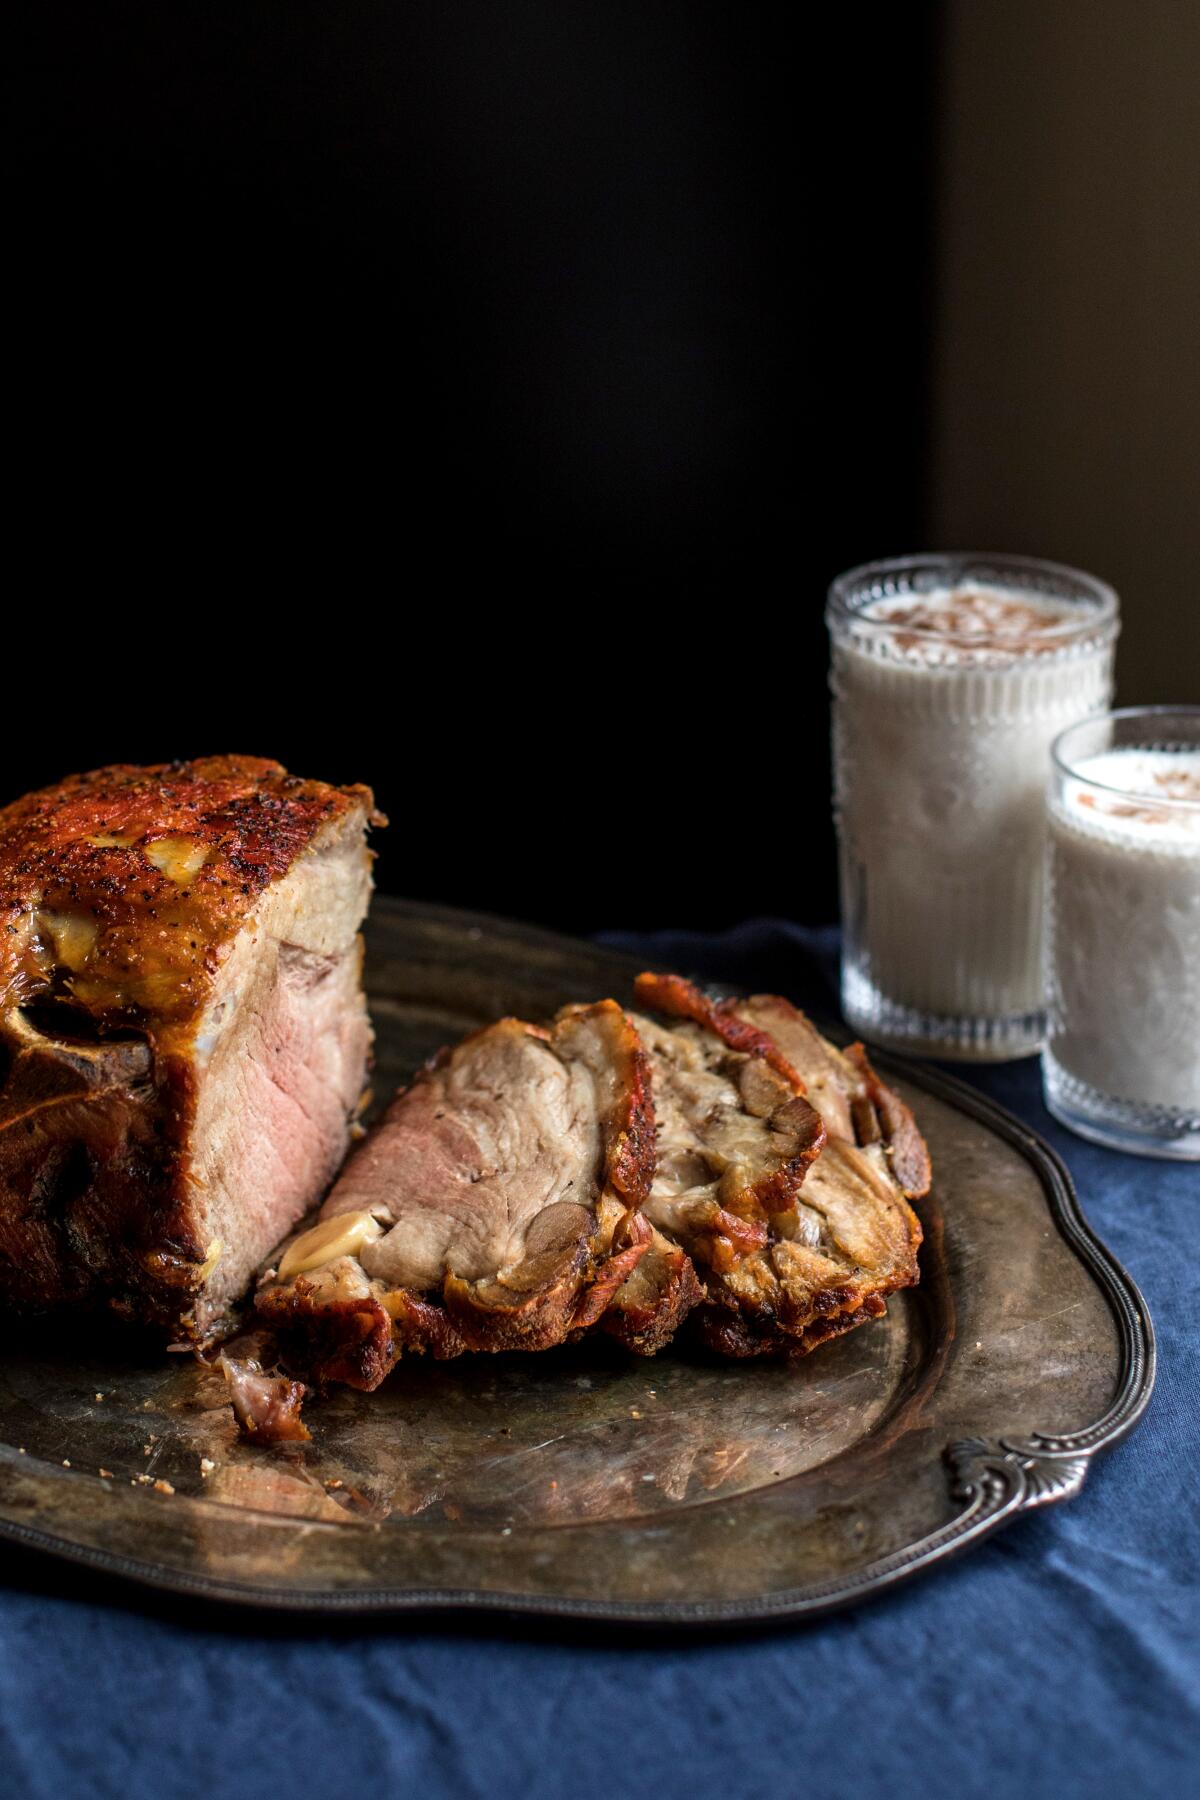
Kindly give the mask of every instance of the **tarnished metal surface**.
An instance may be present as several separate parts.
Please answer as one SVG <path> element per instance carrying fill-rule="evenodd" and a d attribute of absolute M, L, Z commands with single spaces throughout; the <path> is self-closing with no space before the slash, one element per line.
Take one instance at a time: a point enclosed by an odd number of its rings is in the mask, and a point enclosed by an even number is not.
<path fill-rule="evenodd" d="M 127 1336 L 7 1326 L 0 1355 L 0 1532 L 164 1586 L 264 1604 L 355 1610 L 467 1604 L 640 1619 L 714 1622 L 814 1612 L 876 1590 L 977 1538 L 1026 1507 L 1075 1492 L 1092 1453 L 1135 1422 L 1153 1380 L 1152 1334 L 1139 1295 L 1080 1222 L 1064 1171 L 1031 1133 L 955 1083 L 911 1069 L 897 1080 L 931 1142 L 937 1180 L 923 1213 L 922 1287 L 891 1299 L 888 1316 L 793 1364 L 725 1364 L 676 1347 L 643 1362 L 606 1340 L 536 1356 L 475 1357 L 441 1365 L 409 1359 L 374 1396 L 342 1390 L 306 1408 L 313 1443 L 269 1449 L 238 1440 L 222 1379 Z M 502 922 L 382 902 L 373 918 L 368 961 L 382 1097 L 440 1043 L 503 1011 L 538 1017 L 565 1001 L 626 994 L 633 966 L 617 955 Z"/>

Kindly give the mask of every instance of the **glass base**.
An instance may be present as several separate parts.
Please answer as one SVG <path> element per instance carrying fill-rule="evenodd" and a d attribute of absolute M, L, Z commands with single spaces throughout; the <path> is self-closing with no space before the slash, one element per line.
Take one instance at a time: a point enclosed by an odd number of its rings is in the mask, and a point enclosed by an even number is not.
<path fill-rule="evenodd" d="M 872 982 L 849 963 L 842 964 L 841 998 L 844 1015 L 856 1033 L 885 1047 L 913 1055 L 973 1062 L 996 1062 L 1014 1060 L 1035 1054 L 1042 1047 L 1046 1033 L 1046 1014 L 1042 1008 L 1030 1012 L 989 1017 L 937 1015 L 889 1001 Z"/>
<path fill-rule="evenodd" d="M 1200 1114 L 1123 1100 L 1105 1094 L 1069 1074 L 1047 1049 L 1043 1055 L 1043 1083 L 1046 1108 L 1059 1122 L 1078 1135 L 1105 1146 L 1135 1154 L 1166 1159 L 1200 1161 Z"/>

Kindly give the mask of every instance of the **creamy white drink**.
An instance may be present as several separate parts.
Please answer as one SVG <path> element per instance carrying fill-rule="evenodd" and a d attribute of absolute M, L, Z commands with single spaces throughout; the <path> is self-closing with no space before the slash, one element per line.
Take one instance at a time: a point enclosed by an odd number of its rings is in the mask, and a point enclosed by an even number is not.
<path fill-rule="evenodd" d="M 1172 714 L 1155 710 L 1115 715 L 1125 741 L 1106 744 L 1099 734 L 1109 720 L 1067 734 L 1063 744 L 1079 746 L 1055 770 L 1050 799 L 1051 947 L 1051 1034 L 1045 1064 L 1048 1104 L 1065 1122 L 1127 1148 L 1149 1148 L 1163 1154 L 1200 1156 L 1200 709 Z M 1128 742 L 1132 730 L 1146 741 Z"/>
<path fill-rule="evenodd" d="M 1021 559 L 990 559 L 986 565 L 929 557 L 855 571 L 831 589 L 829 613 L 833 654 L 835 786 L 840 849 L 844 942 L 842 1005 L 851 1024 L 865 1035 L 935 1054 L 997 1060 L 1036 1050 L 1045 1032 L 1042 938 L 1045 795 L 1050 743 L 1064 727 L 1110 703 L 1116 596 L 1090 578 Z"/>

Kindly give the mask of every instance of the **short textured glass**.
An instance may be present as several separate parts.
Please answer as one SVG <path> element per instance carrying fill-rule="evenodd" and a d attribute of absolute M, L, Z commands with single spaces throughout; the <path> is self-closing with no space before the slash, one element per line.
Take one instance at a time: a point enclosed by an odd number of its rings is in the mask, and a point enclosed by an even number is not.
<path fill-rule="evenodd" d="M 1049 1040 L 1043 1059 L 1046 1106 L 1065 1124 L 1087 1137 L 1115 1147 L 1151 1155 L 1200 1160 L 1200 708 L 1131 708 L 1077 725 L 1055 743 L 1049 794 Z"/>
<path fill-rule="evenodd" d="M 1109 706 L 1118 609 L 1114 591 L 1083 573 L 1026 558 L 994 556 L 914 556 L 865 566 L 840 577 L 830 589 L 827 617 L 831 635 L 835 781 L 844 943 L 842 998 L 846 1018 L 863 1035 L 915 1053 L 995 1061 L 1030 1054 L 1044 1041 L 1045 1017 L 1042 955 L 1045 786 L 1051 741 L 1066 725 Z"/>

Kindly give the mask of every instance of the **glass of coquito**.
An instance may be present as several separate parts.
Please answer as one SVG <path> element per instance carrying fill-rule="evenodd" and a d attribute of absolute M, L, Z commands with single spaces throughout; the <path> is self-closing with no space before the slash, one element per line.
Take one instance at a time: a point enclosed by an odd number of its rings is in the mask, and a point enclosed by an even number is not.
<path fill-rule="evenodd" d="M 1049 1038 L 1042 1062 L 1047 1107 L 1060 1121 L 1085 1136 L 1120 1149 L 1200 1161 L 1200 707 L 1128 709 L 1075 725 L 1055 741 L 1049 793 Z"/>
<path fill-rule="evenodd" d="M 893 559 L 852 570 L 831 585 L 827 613 L 832 645 L 835 793 L 843 920 L 842 1005 L 851 1027 L 865 1036 L 913 1052 L 975 1060 L 1001 1060 L 1033 1053 L 1045 1038 L 1042 942 L 1046 782 L 1051 742 L 1065 726 L 1109 707 L 1119 603 L 1112 589 L 1082 572 L 1020 556 L 929 556 Z"/>

